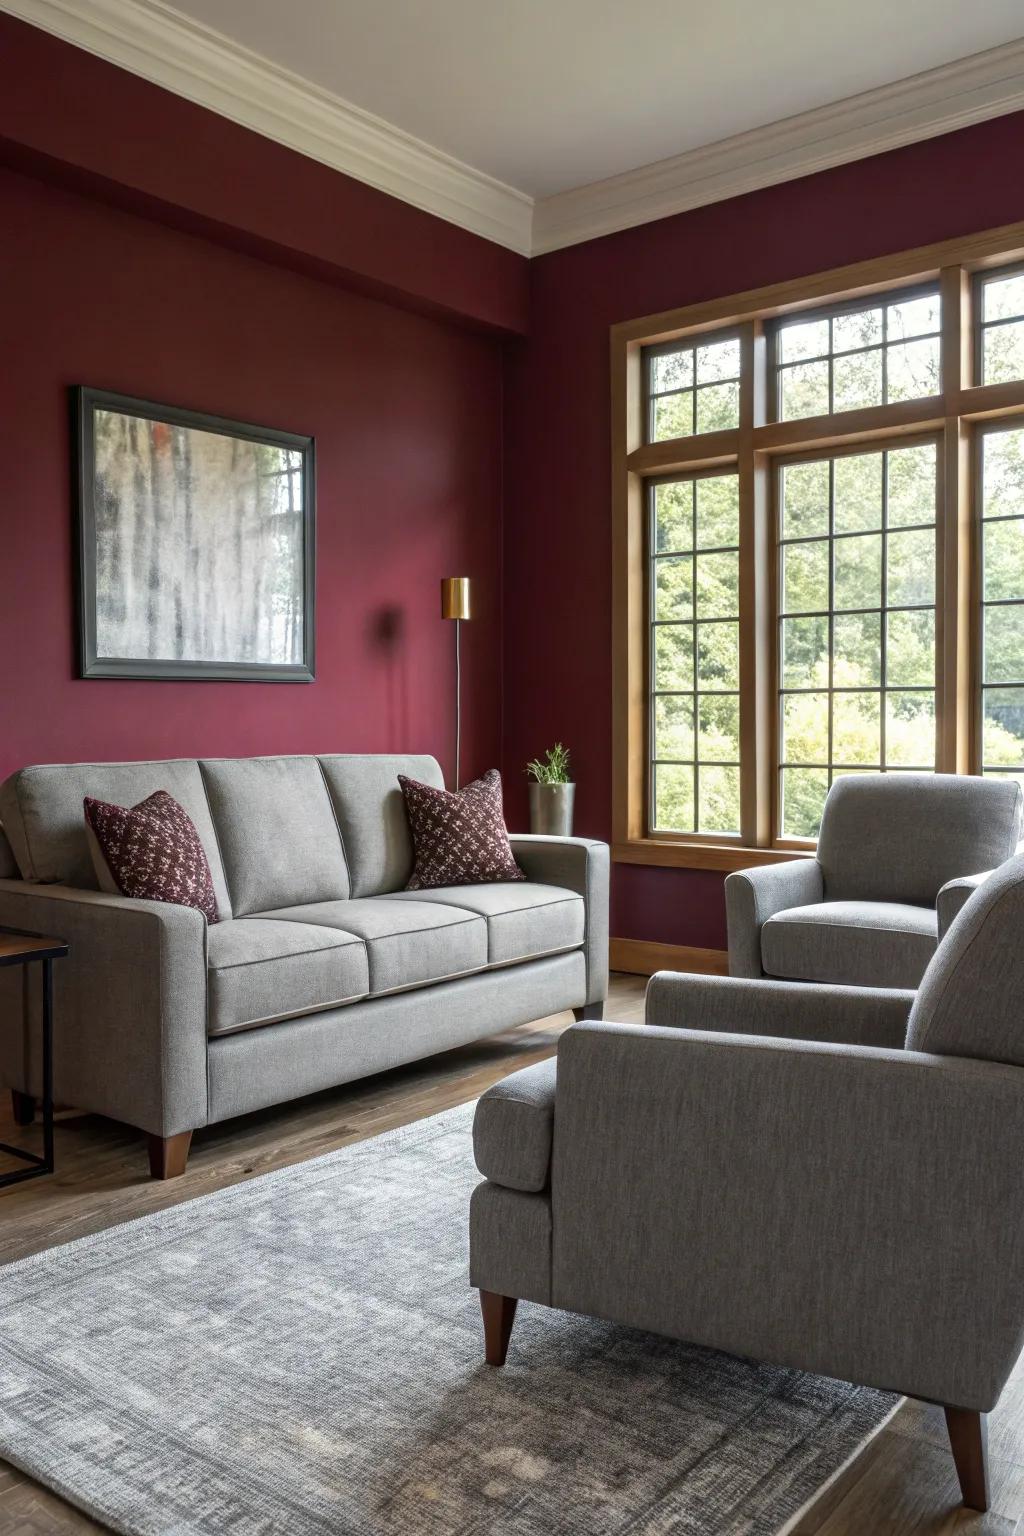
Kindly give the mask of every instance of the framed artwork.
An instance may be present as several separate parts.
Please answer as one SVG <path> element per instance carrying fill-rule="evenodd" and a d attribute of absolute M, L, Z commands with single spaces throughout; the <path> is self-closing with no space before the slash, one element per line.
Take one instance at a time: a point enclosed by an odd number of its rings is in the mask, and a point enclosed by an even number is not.
<path fill-rule="evenodd" d="M 72 391 L 76 451 L 79 672 L 83 678 L 310 681 L 314 678 L 315 596 L 315 468 L 313 439 L 79 386 Z"/>

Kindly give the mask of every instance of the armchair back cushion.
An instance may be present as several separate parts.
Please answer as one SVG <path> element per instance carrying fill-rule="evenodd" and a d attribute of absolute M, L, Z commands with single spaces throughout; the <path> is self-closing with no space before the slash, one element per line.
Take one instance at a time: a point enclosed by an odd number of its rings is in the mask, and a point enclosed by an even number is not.
<path fill-rule="evenodd" d="M 941 1055 L 971 1057 L 1024 1066 L 1024 855 L 1009 859 L 978 888 L 959 913 L 927 969 L 909 1016 L 906 1048 Z"/>
<path fill-rule="evenodd" d="M 950 879 L 996 867 L 1012 855 L 1020 836 L 1024 796 L 1017 782 L 987 778 L 932 774 L 879 773 L 850 775 L 836 779 L 826 800 L 817 850 L 826 901 L 885 901 L 934 906 L 939 889 Z"/>

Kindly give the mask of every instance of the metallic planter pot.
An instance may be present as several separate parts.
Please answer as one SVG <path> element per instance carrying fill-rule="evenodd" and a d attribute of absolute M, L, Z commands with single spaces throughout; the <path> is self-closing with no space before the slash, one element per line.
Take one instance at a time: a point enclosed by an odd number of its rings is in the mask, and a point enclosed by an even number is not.
<path fill-rule="evenodd" d="M 570 836 L 572 832 L 573 810 L 575 784 L 545 784 L 531 782 L 529 786 L 530 802 L 530 824 L 532 833 L 553 836 Z"/>

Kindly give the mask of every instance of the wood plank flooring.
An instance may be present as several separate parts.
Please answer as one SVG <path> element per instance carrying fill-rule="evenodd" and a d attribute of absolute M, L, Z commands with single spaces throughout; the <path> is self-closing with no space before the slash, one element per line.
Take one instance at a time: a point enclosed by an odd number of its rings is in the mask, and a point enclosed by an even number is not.
<path fill-rule="evenodd" d="M 551 1055 L 571 1016 L 564 1013 L 399 1070 L 196 1133 L 187 1174 L 166 1184 L 149 1181 L 144 1137 L 101 1118 L 65 1113 L 57 1121 L 57 1175 L 0 1192 L 0 1264 L 340 1147 L 470 1100 L 512 1070 Z M 985 1517 L 962 1510 L 940 1410 L 909 1402 L 798 1524 L 796 1536 L 1024 1536 L 1024 1370 L 1019 1367 L 990 1426 L 994 1509 Z M 0 1536 L 65 1536 L 103 1528 L 0 1461 Z M 634 1023 L 642 1020 L 643 978 L 615 975 L 607 1015 Z M 35 1146 L 41 1133 L 14 1127 L 7 1095 L 0 1098 L 0 1140 Z"/>

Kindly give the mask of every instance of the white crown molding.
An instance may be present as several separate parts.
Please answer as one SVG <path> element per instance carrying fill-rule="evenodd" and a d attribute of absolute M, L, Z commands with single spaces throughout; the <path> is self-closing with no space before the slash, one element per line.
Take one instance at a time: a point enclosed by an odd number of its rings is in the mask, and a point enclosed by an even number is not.
<path fill-rule="evenodd" d="M 197 22 L 158 0 L 0 0 L 0 9 L 292 149 L 419 208 L 526 256 L 530 252 L 532 198 L 436 149 Z"/>
<path fill-rule="evenodd" d="M 617 176 L 543 199 L 535 203 L 531 255 L 537 255 L 926 139 L 1024 107 L 1024 40 L 1018 40 L 937 68 Z"/>

